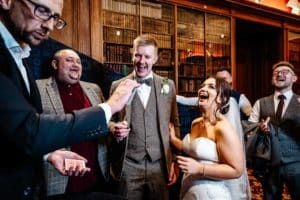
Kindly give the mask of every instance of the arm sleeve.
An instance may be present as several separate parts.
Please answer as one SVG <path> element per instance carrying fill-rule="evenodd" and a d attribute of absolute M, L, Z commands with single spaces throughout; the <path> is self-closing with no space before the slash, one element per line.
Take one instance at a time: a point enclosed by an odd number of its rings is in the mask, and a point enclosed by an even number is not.
<path fill-rule="evenodd" d="M 179 103 L 184 104 L 182 105 L 196 106 L 198 105 L 198 97 L 185 97 L 180 95 L 176 95 L 176 101 Z"/>
<path fill-rule="evenodd" d="M 250 116 L 252 109 L 251 103 L 250 102 L 244 94 L 241 94 L 239 102 L 239 106 L 241 111 L 248 117 Z"/>
<path fill-rule="evenodd" d="M 60 115 L 55 115 L 37 114 L 36 110 L 31 106 L 21 93 L 7 77 L 0 73 L 0 125 L 1 134 L 0 137 L 0 145 L 17 149 L 17 150 L 30 156 L 36 156 L 40 157 L 45 154 L 60 148 L 87 140 L 94 139 L 107 134 L 108 133 L 105 112 L 102 108 L 98 106 L 76 111 L 70 114 Z"/>
<path fill-rule="evenodd" d="M 254 123 L 258 123 L 260 118 L 260 107 L 259 100 L 257 100 L 254 105 L 252 111 L 248 120 L 249 121 Z"/>

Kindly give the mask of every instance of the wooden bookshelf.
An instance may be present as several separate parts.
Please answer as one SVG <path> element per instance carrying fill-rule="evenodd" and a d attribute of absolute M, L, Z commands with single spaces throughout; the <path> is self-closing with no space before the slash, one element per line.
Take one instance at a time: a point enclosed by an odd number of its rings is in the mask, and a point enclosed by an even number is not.
<path fill-rule="evenodd" d="M 295 68 L 295 72 L 298 77 L 298 79 L 296 83 L 294 84 L 293 88 L 295 93 L 299 94 L 300 92 L 300 77 L 299 79 L 300 73 L 300 33 L 293 32 L 289 32 L 288 35 L 289 39 L 288 48 L 288 56 L 289 62 L 293 64 Z"/>
<path fill-rule="evenodd" d="M 158 50 L 159 57 L 157 63 L 153 66 L 153 70 L 160 75 L 174 80 L 179 93 L 185 95 L 192 96 L 196 95 L 201 83 L 206 77 L 214 74 L 218 68 L 230 66 L 230 18 L 213 14 L 209 14 L 203 11 L 172 5 L 174 4 L 165 3 L 149 0 L 102 0 L 103 26 L 103 59 L 105 64 L 119 73 L 125 74 L 132 71 L 132 43 L 138 34 L 145 33 L 153 35 L 158 40 L 159 52 Z"/>
<path fill-rule="evenodd" d="M 153 69 L 156 73 L 160 75 L 175 80 L 174 49 L 174 6 L 172 5 L 145 0 L 141 1 L 141 32 L 153 35 L 157 39 L 159 48 L 158 56 L 158 60 Z"/>

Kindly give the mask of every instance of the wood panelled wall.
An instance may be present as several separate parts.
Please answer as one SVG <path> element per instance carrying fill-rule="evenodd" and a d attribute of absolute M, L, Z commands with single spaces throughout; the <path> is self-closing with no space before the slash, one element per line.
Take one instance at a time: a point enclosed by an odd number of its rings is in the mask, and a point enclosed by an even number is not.
<path fill-rule="evenodd" d="M 101 35 L 101 17 L 100 19 L 101 11 L 101 0 L 64 0 L 63 18 L 67 21 L 67 26 L 62 30 L 56 30 L 51 33 L 51 37 L 97 60 L 101 61 L 102 48 Z"/>

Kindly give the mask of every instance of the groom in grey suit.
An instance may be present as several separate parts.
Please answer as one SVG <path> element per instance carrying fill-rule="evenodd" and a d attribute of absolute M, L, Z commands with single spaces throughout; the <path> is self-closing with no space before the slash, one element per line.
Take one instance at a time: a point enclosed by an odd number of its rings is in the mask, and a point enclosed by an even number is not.
<path fill-rule="evenodd" d="M 292 91 L 293 84 L 297 81 L 297 76 L 294 67 L 290 62 L 282 61 L 273 65 L 272 79 L 272 83 L 275 89 L 274 94 L 260 99 L 254 105 L 252 112 L 248 121 L 256 123 L 260 123 L 260 129 L 267 134 L 271 134 L 273 138 L 271 160 L 270 166 L 266 169 L 264 168 L 265 172 L 262 184 L 264 196 L 264 200 L 278 200 L 282 199 L 283 186 L 285 183 L 293 200 L 300 199 L 300 117 L 300 97 Z M 275 129 L 275 133 L 269 130 L 268 123 L 271 123 Z"/>
<path fill-rule="evenodd" d="M 92 106 L 95 106 L 105 101 L 101 89 L 96 84 L 80 81 L 80 79 L 82 72 L 82 67 L 80 58 L 76 52 L 70 49 L 63 49 L 56 52 L 51 64 L 54 71 L 54 75 L 47 79 L 38 80 L 37 83 L 41 96 L 43 111 L 49 114 L 53 113 L 58 114 L 68 113 L 74 109 L 79 109 Z M 84 177 L 65 176 L 55 169 L 52 165 L 45 161 L 44 164 L 44 172 L 46 180 L 46 192 L 48 197 L 54 195 L 68 193 L 83 192 L 104 191 L 104 184 L 108 179 L 108 171 L 107 150 L 106 137 L 102 137 L 93 141 L 89 141 L 76 145 L 72 145 L 73 149 L 69 146 L 64 150 L 72 150 L 88 159 L 87 166 L 92 170 L 82 176 Z"/>
<path fill-rule="evenodd" d="M 136 80 L 142 85 L 133 93 L 131 101 L 125 108 L 114 116 L 109 126 L 111 132 L 115 136 L 111 146 L 112 156 L 110 157 L 113 176 L 118 181 L 118 193 L 129 200 L 142 200 L 147 199 L 164 200 L 168 199 L 168 185 L 172 185 L 176 182 L 179 172 L 177 166 L 175 166 L 175 153 L 170 145 L 169 138 L 169 123 L 172 122 L 176 128 L 176 133 L 179 138 L 179 120 L 176 99 L 176 93 L 175 86 L 173 81 L 159 76 L 152 71 L 152 67 L 156 62 L 158 58 L 158 49 L 156 40 L 149 35 L 141 35 L 134 40 L 133 53 L 133 59 L 134 71 L 124 79 L 131 79 Z M 111 92 L 113 92 L 122 79 L 112 83 Z"/>

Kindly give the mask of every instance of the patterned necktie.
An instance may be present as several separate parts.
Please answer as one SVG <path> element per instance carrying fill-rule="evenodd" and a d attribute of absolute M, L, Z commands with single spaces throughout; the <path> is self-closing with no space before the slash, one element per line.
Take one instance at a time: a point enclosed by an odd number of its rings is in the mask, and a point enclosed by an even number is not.
<path fill-rule="evenodd" d="M 284 102 L 285 96 L 283 95 L 279 95 L 278 97 L 279 101 L 276 113 L 276 117 L 277 119 L 281 119 L 282 113 Z"/>

